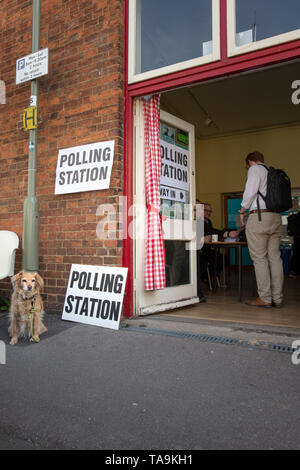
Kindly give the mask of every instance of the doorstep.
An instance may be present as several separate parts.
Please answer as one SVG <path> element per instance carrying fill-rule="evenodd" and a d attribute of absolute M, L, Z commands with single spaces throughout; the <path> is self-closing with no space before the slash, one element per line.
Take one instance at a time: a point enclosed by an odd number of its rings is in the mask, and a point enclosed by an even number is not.
<path fill-rule="evenodd" d="M 121 323 L 121 328 L 129 328 L 140 329 L 146 332 L 150 331 L 182 333 L 198 335 L 206 335 L 210 336 L 236 339 L 249 342 L 250 345 L 258 342 L 262 342 L 286 345 L 291 346 L 294 340 L 300 340 L 300 329 L 266 325 L 266 326 L 251 324 L 203 320 L 180 317 L 179 316 L 173 317 L 166 314 L 155 314 L 141 317 L 133 317 L 129 319 L 123 319 Z"/>

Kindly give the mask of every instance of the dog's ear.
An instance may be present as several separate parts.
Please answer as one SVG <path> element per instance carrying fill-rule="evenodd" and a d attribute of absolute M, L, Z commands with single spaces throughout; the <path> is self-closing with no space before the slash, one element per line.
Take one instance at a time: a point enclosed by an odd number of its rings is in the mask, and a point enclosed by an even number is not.
<path fill-rule="evenodd" d="M 35 273 L 35 278 L 38 285 L 40 289 L 43 289 L 44 285 L 44 282 L 41 276 L 37 273 Z"/>
<path fill-rule="evenodd" d="M 12 279 L 13 285 L 15 285 L 15 283 L 21 279 L 24 273 L 25 272 L 21 271 L 20 272 L 13 276 Z"/>

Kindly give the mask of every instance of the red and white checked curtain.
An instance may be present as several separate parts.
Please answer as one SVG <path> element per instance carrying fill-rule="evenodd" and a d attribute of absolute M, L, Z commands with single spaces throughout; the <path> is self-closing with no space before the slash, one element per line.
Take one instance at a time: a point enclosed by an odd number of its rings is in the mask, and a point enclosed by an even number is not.
<path fill-rule="evenodd" d="M 165 269 L 165 250 L 162 226 L 162 218 L 160 214 L 160 186 L 161 164 L 160 133 L 160 95 L 154 95 L 143 100 L 144 112 L 144 128 L 145 144 L 145 178 L 147 206 L 147 232 L 146 249 L 145 272 L 145 289 L 148 291 L 162 289 L 166 287 Z"/>

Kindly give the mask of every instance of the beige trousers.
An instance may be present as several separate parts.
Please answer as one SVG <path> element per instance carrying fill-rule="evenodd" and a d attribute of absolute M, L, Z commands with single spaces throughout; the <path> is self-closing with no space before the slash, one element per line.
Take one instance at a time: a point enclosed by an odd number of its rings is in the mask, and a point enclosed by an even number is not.
<path fill-rule="evenodd" d="M 254 264 L 259 297 L 266 303 L 277 302 L 281 302 L 283 295 L 283 280 L 284 280 L 282 260 L 280 254 L 280 239 L 282 231 L 281 220 L 280 214 L 275 213 L 261 212 L 262 221 L 259 221 L 257 213 L 250 214 L 246 226 L 246 233 L 250 254 Z"/>

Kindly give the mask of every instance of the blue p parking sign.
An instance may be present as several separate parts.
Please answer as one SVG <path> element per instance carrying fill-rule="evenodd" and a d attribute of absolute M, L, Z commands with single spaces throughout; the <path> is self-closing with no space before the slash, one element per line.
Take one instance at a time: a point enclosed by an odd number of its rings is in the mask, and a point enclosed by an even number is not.
<path fill-rule="evenodd" d="M 25 68 L 25 59 L 22 59 L 18 60 L 18 70 L 21 70 Z"/>

